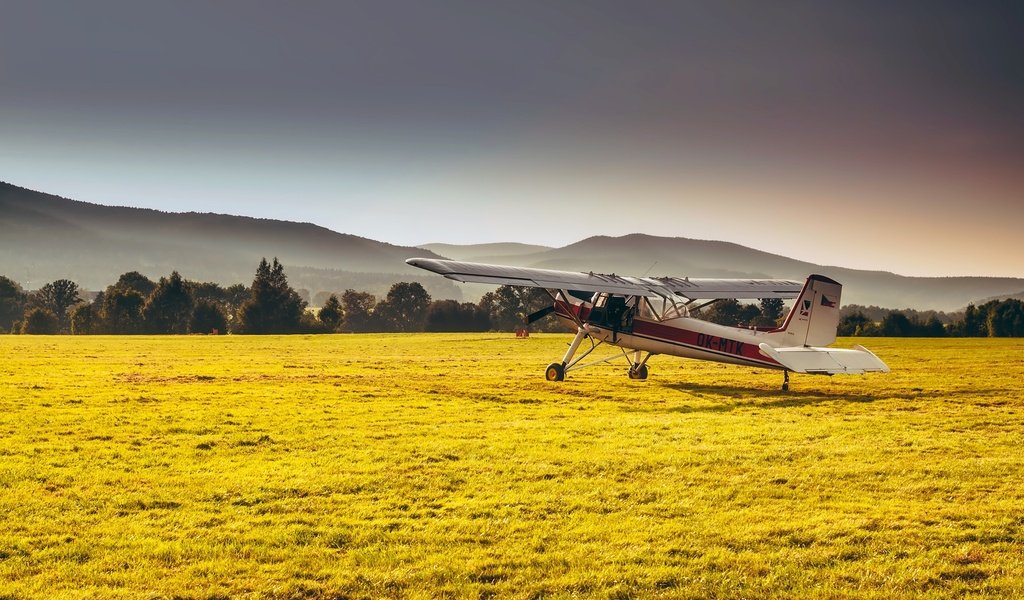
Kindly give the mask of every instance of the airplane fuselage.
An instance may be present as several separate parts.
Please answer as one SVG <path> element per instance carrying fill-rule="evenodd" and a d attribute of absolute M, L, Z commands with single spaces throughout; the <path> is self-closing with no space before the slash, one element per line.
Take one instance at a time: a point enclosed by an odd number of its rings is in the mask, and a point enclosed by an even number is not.
<path fill-rule="evenodd" d="M 785 369 L 776 361 L 763 355 L 759 350 L 759 344 L 766 343 L 775 346 L 779 344 L 779 330 L 768 331 L 724 326 L 685 316 L 660 320 L 634 315 L 626 327 L 617 327 L 604 323 L 596 323 L 589 320 L 591 306 L 587 303 L 568 305 L 561 301 L 556 307 L 555 314 L 570 326 L 577 326 L 577 318 L 582 321 L 584 330 L 595 339 L 615 346 L 657 354 L 773 369 Z"/>
<path fill-rule="evenodd" d="M 583 326 L 591 336 L 606 343 L 650 353 L 736 364 L 779 369 L 784 368 L 772 359 L 763 356 L 759 351 L 759 344 L 765 342 L 771 343 L 769 335 L 759 332 L 721 326 L 694 318 L 681 317 L 658 322 L 639 318 L 634 319 L 632 332 L 628 333 L 590 324 Z"/>

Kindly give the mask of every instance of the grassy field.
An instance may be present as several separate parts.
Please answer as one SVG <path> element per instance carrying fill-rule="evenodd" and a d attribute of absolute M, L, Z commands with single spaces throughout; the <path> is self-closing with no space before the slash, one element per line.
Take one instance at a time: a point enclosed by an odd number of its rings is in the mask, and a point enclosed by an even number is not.
<path fill-rule="evenodd" d="M 282 337 L 0 337 L 0 598 L 61 597 L 614 597 L 1024 597 L 1024 340 L 867 339 L 865 343 L 893 368 L 893 373 L 831 378 L 797 375 L 783 394 L 780 373 L 656 356 L 648 381 L 630 381 L 622 364 L 579 371 L 560 384 L 543 381 L 542 368 L 561 355 L 570 336 L 466 335 Z"/>

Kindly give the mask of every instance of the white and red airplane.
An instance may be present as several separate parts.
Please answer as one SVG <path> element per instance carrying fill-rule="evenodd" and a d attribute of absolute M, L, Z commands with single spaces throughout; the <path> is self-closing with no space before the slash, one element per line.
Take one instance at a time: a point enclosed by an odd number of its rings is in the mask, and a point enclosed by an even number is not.
<path fill-rule="evenodd" d="M 580 365 L 582 360 L 602 343 L 618 346 L 630 364 L 628 374 L 631 379 L 647 379 L 649 357 L 660 354 L 779 370 L 784 372 L 783 390 L 788 390 L 789 372 L 832 375 L 890 371 L 887 365 L 861 345 L 851 349 L 827 348 L 836 340 L 842 284 L 822 275 L 810 275 L 804 283 L 789 280 L 759 279 L 707 279 L 634 277 L 506 266 L 412 257 L 405 262 L 456 281 L 543 288 L 552 297 L 553 305 L 529 316 L 530 321 L 552 313 L 577 328 L 577 333 L 562 361 L 547 366 L 546 379 L 560 382 L 568 371 L 607 361 L 618 356 Z M 728 298 L 740 299 L 797 298 L 781 328 L 729 327 L 691 317 L 691 310 Z M 585 339 L 589 339 L 592 347 L 575 357 Z"/>

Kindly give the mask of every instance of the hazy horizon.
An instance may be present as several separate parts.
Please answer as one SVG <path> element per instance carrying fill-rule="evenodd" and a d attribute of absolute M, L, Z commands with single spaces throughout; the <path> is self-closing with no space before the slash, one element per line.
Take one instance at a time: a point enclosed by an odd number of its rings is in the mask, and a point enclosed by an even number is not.
<path fill-rule="evenodd" d="M 926 276 L 968 275 L 1024 277 L 1020 226 L 1024 221 L 1024 42 L 1019 35 L 1024 8 L 998 4 L 792 5 L 786 10 L 759 4 L 511 5 L 393 2 L 338 6 L 279 5 L 271 2 L 139 3 L 105 1 L 94 3 L 14 2 L 0 26 L 0 179 L 22 187 L 98 204 L 229 214 L 299 221 L 398 245 L 516 242 L 560 247 L 591 236 L 635 233 L 725 241 L 814 263 Z"/>

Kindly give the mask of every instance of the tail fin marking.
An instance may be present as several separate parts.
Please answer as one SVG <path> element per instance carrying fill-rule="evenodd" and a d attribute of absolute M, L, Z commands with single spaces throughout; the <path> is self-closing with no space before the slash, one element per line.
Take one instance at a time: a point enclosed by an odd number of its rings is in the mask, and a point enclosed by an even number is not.
<path fill-rule="evenodd" d="M 841 297 L 842 285 L 827 277 L 820 275 L 810 275 L 781 328 L 780 345 L 785 347 L 804 346 L 826 346 L 834 342 L 839 321 L 839 308 Z"/>

